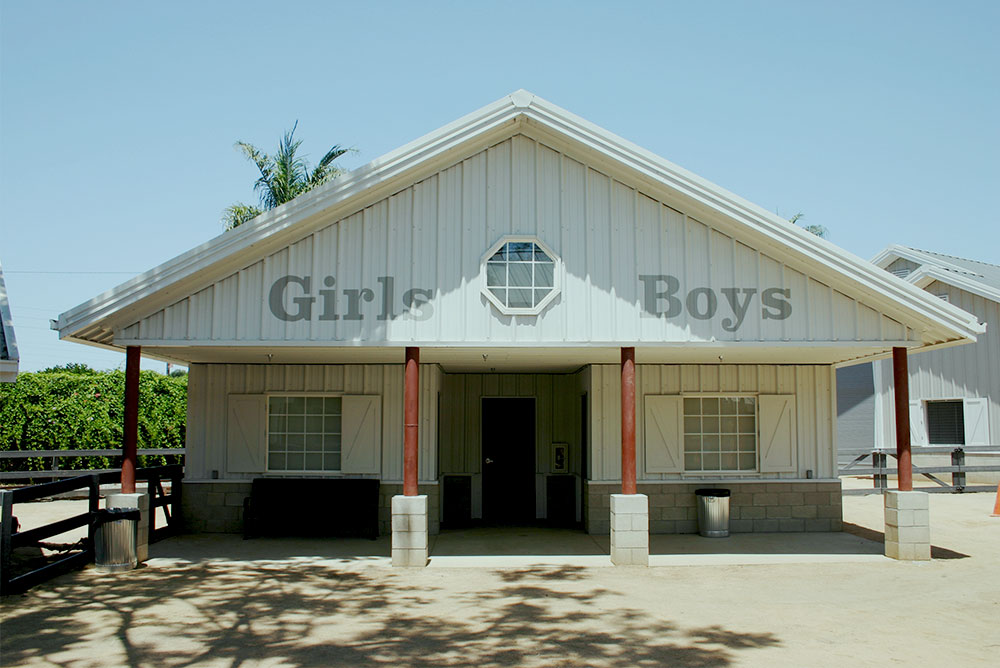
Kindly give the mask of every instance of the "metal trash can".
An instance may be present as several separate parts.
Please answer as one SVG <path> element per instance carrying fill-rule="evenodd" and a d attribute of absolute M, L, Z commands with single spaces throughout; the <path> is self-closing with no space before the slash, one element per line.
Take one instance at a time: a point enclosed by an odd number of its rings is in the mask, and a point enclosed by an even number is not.
<path fill-rule="evenodd" d="M 127 508 L 111 508 L 96 511 L 93 516 L 94 528 L 94 553 L 96 570 L 105 573 L 121 572 L 134 569 L 138 566 L 137 553 L 137 535 L 138 525 L 141 515 L 139 509 Z"/>
<path fill-rule="evenodd" d="M 700 535 L 706 537 L 729 537 L 730 498 L 731 490 L 719 488 L 702 488 L 696 490 L 697 502 L 697 516 Z"/>

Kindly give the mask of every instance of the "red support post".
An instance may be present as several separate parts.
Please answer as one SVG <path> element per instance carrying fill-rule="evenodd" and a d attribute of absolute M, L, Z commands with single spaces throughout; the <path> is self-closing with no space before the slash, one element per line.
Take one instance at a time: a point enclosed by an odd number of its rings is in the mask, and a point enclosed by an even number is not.
<path fill-rule="evenodd" d="M 418 432 L 419 410 L 419 347 L 407 347 L 405 351 L 404 390 L 404 485 L 403 492 L 404 496 L 418 496 Z"/>
<path fill-rule="evenodd" d="M 902 347 L 894 347 L 892 351 L 894 384 L 897 464 L 898 474 L 898 490 L 903 491 L 912 491 L 912 475 L 908 379 L 907 350 Z"/>
<path fill-rule="evenodd" d="M 141 348 L 137 346 L 127 346 L 126 353 L 125 392 L 124 403 L 123 432 L 123 451 L 121 475 L 121 491 L 128 494 L 135 493 L 136 486 L 139 388 L 140 372 L 140 354 Z"/>
<path fill-rule="evenodd" d="M 635 347 L 622 347 L 621 352 L 621 393 L 622 465 L 622 494 L 637 494 L 636 475 L 635 430 Z"/>

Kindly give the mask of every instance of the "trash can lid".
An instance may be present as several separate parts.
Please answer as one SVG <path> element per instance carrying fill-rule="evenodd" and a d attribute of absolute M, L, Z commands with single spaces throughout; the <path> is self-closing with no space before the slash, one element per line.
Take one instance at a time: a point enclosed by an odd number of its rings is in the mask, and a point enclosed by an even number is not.
<path fill-rule="evenodd" d="M 700 488 L 695 491 L 696 495 L 700 496 L 723 497 L 730 497 L 731 493 L 730 489 L 720 488 Z"/>
<path fill-rule="evenodd" d="M 104 524 L 110 522 L 121 520 L 133 520 L 137 521 L 141 519 L 141 514 L 138 508 L 104 508 L 92 512 L 92 520 L 97 524 Z"/>

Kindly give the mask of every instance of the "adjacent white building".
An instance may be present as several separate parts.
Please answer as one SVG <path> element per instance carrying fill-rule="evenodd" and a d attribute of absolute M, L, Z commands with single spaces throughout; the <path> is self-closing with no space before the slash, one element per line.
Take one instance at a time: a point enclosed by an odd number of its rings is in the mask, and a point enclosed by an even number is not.
<path fill-rule="evenodd" d="M 909 367 L 910 437 L 917 457 L 920 446 L 997 446 L 1000 433 L 1000 339 L 992 329 L 1000 325 L 1000 266 L 983 262 L 892 244 L 873 259 L 875 265 L 923 290 L 934 297 L 963 309 L 989 326 L 973 345 L 932 351 L 912 358 Z M 839 370 L 838 381 L 858 389 L 852 396 L 843 392 L 839 423 L 841 451 L 894 447 L 895 437 L 893 376 L 890 362 L 880 361 L 874 364 Z M 993 459 L 992 455 L 981 455 L 971 464 L 987 464 Z M 976 479 L 996 481 L 996 474 L 978 474 Z"/>
<path fill-rule="evenodd" d="M 651 532 L 695 532 L 695 487 L 730 487 L 733 531 L 839 530 L 841 514 L 836 462 L 836 365 L 885 357 L 894 347 L 916 352 L 973 341 L 983 330 L 976 318 L 951 304 L 536 96 L 520 90 L 62 314 L 55 325 L 63 339 L 118 349 L 141 347 L 141 354 L 190 366 L 185 508 L 189 528 L 205 531 L 239 531 L 241 504 L 253 478 L 264 476 L 372 477 L 381 480 L 384 530 L 388 528 L 390 498 L 404 481 L 404 350 L 419 349 L 419 488 L 429 498 L 431 531 L 447 523 L 579 523 L 592 533 L 609 532 L 609 496 L 622 487 L 622 350 L 635 349 L 635 466 L 639 490 L 648 496 Z"/>
<path fill-rule="evenodd" d="M 2 270 L 0 265 L 0 382 L 14 382 L 17 376 L 19 363 L 19 357 L 10 308 Z"/>

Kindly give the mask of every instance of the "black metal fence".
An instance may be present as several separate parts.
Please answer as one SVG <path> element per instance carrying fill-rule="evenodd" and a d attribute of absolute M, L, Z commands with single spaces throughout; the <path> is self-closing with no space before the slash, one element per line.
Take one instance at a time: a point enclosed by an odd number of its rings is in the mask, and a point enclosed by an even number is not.
<path fill-rule="evenodd" d="M 93 472 L 67 479 L 0 491 L 0 594 L 18 593 L 68 570 L 83 567 L 94 560 L 94 516 L 99 509 L 101 486 L 120 482 L 120 471 Z M 146 482 L 149 495 L 149 542 L 152 543 L 180 531 L 180 509 L 183 472 L 182 464 L 137 469 L 136 482 Z M 22 531 L 16 525 L 15 505 L 87 489 L 88 511 L 46 525 Z M 44 540 L 84 526 L 88 527 L 87 536 L 79 547 L 70 554 L 13 572 L 12 557 L 16 549 L 39 547 Z M 166 518 L 167 526 L 156 528 L 157 511 L 161 507 Z M 165 492 L 163 482 L 170 480 L 169 492 Z"/>

